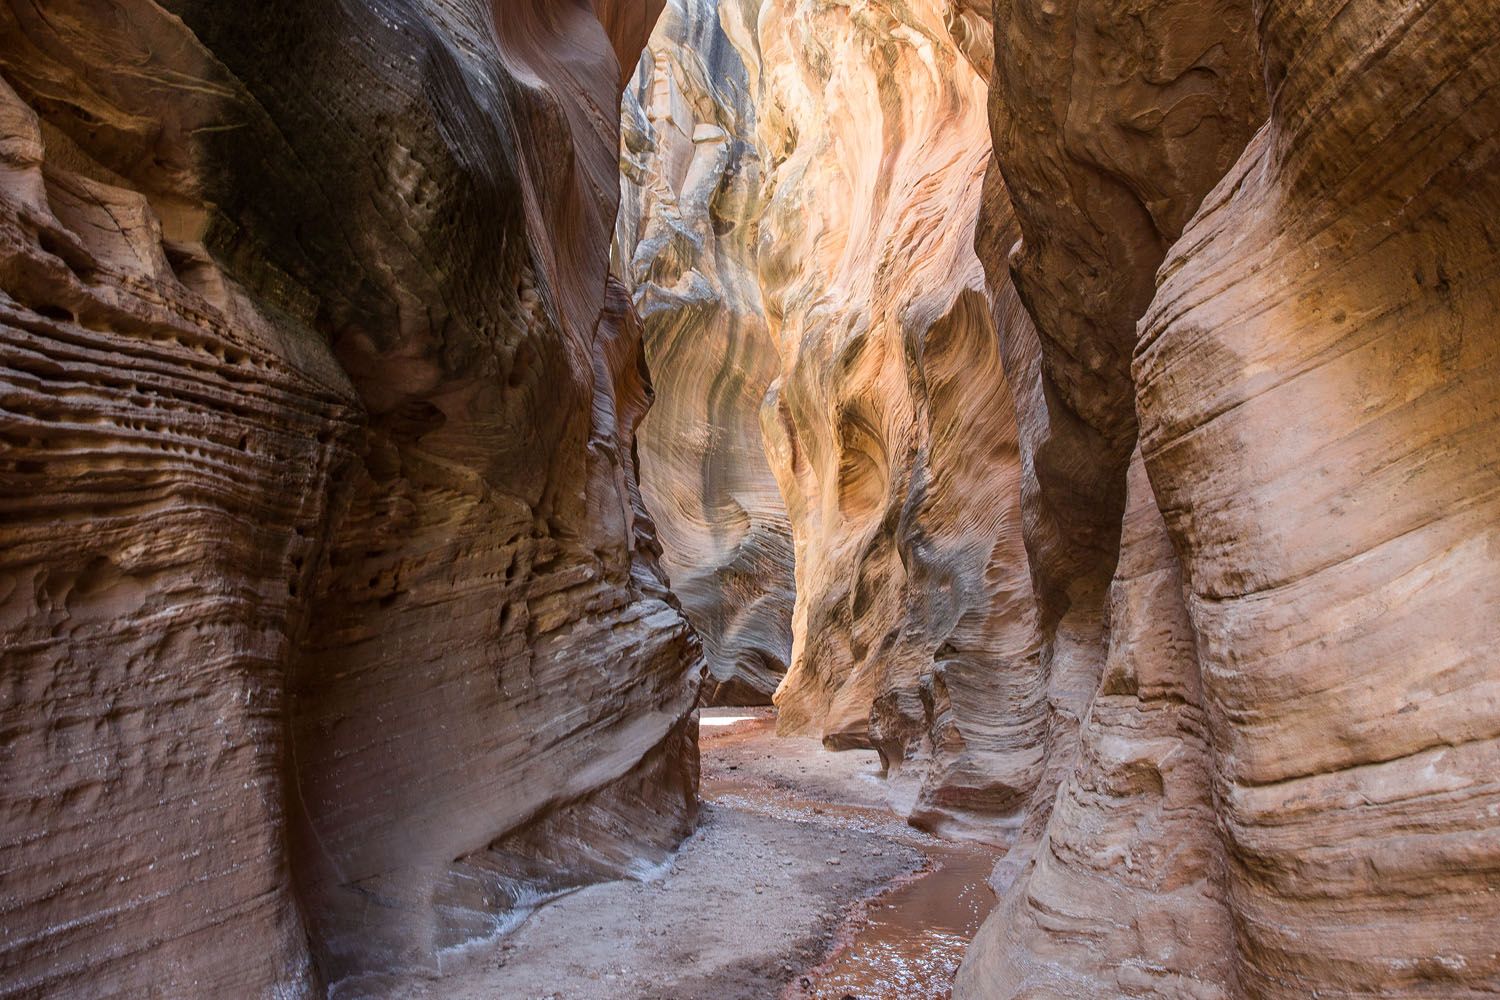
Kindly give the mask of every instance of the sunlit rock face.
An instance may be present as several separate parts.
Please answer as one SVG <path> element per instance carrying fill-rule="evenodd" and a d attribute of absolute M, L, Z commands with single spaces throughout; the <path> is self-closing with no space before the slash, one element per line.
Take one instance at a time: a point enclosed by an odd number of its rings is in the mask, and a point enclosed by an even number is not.
<path fill-rule="evenodd" d="M 615 126 L 622 52 L 637 53 L 656 10 L 632 3 L 594 13 L 582 4 L 445 2 L 114 5 L 64 1 L 0 6 L 0 640 L 2 992 L 29 995 L 295 996 L 320 994 L 329 982 L 399 964 L 433 965 L 442 949 L 498 929 L 520 900 L 657 859 L 691 826 L 697 766 L 689 714 L 702 670 L 696 642 L 657 572 L 652 528 L 638 503 L 632 445 L 648 400 L 639 330 L 624 289 L 605 280 L 618 185 Z"/>
<path fill-rule="evenodd" d="M 845 5 L 769 0 L 721 6 L 725 28 L 751 68 L 764 186 L 757 261 L 765 310 L 781 359 L 765 413 L 768 451 L 788 506 L 796 545 L 797 596 L 791 668 L 776 697 L 782 733 L 815 733 L 832 747 L 877 746 L 892 769 L 903 809 L 925 825 L 968 825 L 974 813 L 1018 815 L 1040 758 L 1031 735 L 1009 727 L 1013 715 L 1045 716 L 1035 675 L 1025 675 L 1031 599 L 1020 526 L 1018 439 L 988 292 L 972 242 L 989 148 L 984 79 L 990 45 L 987 22 L 972 10 L 944 3 Z M 1004 824 L 990 824 L 982 832 L 999 837 Z"/>
<path fill-rule="evenodd" d="M 1500 921 L 1500 579 L 1500 230 L 1500 7 L 1476 0 L 1416 8 L 1360 0 L 1339 15 L 1314 2 L 1264 3 L 1259 23 L 1272 118 L 1211 197 L 1169 259 L 1134 356 L 1144 457 L 1183 563 L 1207 696 L 1217 725 L 1217 790 L 1230 857 L 1229 897 L 1238 930 L 1240 979 L 1252 995 L 1290 997 L 1357 987 L 1367 994 L 1485 995 L 1500 982 L 1495 930 Z"/>
<path fill-rule="evenodd" d="M 1107 593 L 1097 685 L 1090 685 L 1076 742 L 1051 740 L 1048 771 L 1060 771 L 1056 796 L 1042 794 L 999 881 L 1007 895 L 970 950 L 955 996 L 1379 997 L 1491 995 L 1500 976 L 1492 929 L 1500 925 L 1495 665 L 1500 652 L 1496 434 L 1500 397 L 1494 330 L 1500 305 L 1500 244 L 1491 221 L 1500 201 L 1500 10 L 1475 1 L 1425 6 L 1265 1 L 1252 11 L 1205 3 L 1160 4 L 1118 33 L 1093 29 L 1113 23 L 1113 4 L 997 4 L 996 152 L 1024 238 L 1009 262 L 1038 329 L 1046 398 L 1069 402 L 1100 446 L 1069 463 L 1076 469 L 1122 467 L 1139 416 L 1140 446 L 1120 483 L 1123 530 Z M 1047 171 L 1073 170 L 1088 157 L 1050 152 L 1107 142 L 1109 121 L 1152 124 L 1135 86 L 1094 88 L 1143 51 L 1211 62 L 1137 77 L 1166 82 L 1171 114 L 1197 108 L 1208 126 L 1163 130 L 1155 168 L 1136 176 L 1121 149 L 1102 159 L 1129 191 L 1177 191 L 1171 212 L 1149 197 L 1107 226 L 1065 223 L 1110 201 L 1078 180 L 1062 186 Z M 1225 126 L 1265 109 L 1269 119 L 1200 204 L 1195 195 L 1236 140 Z M 1048 31 L 1066 42 L 1072 85 L 1038 85 L 1030 68 Z M 1072 494 L 1105 539 L 1105 476 L 1093 476 Z M 1042 601 L 1056 573 L 1043 540 L 1027 532 Z M 1150 248 L 1166 253 L 1152 289 L 1138 282 Z M 1131 252 L 1102 258 L 1091 249 L 1102 232 Z M 1037 101 L 1067 93 L 1062 114 L 1035 117 Z M 1109 303 L 1120 323 L 1106 326 L 1078 313 Z M 1121 295 L 1077 295 L 1101 278 L 1117 282 Z M 1039 459 L 1034 497 L 1055 496 Z M 1023 443 L 1030 417 L 1018 384 Z"/>
<path fill-rule="evenodd" d="M 656 401 L 638 436 L 643 492 L 659 530 L 665 571 L 685 613 L 701 636 L 710 673 L 704 699 L 711 704 L 768 704 L 790 661 L 794 580 L 790 524 L 762 441 L 761 412 L 767 390 L 780 366 L 762 306 L 756 262 L 762 166 L 754 142 L 756 117 L 748 71 L 720 25 L 718 4 L 709 0 L 674 0 L 664 12 L 623 100 L 622 203 L 616 230 L 616 271 L 631 289 L 642 320 Z"/>

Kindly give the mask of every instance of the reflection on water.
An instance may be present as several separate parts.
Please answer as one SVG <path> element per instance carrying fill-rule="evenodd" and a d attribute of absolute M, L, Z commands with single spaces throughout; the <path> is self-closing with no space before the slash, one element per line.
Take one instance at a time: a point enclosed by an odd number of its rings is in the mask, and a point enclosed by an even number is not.
<path fill-rule="evenodd" d="M 789 997 L 837 1000 L 948 1000 L 954 975 L 972 938 L 996 900 L 986 881 L 995 857 L 986 850 L 957 845 L 928 850 L 936 867 L 869 902 L 861 919 L 857 917 L 843 944 L 826 964 L 799 978 L 786 993 Z"/>

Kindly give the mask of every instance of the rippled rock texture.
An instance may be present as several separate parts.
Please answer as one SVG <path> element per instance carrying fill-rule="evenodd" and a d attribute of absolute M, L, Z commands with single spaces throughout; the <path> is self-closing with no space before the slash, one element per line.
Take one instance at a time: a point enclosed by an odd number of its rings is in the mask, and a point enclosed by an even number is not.
<path fill-rule="evenodd" d="M 985 103 L 990 37 L 979 5 L 872 3 L 853 6 L 797 0 L 768 0 L 721 6 L 725 27 L 752 70 L 764 185 L 758 263 L 765 309 L 781 360 L 768 402 L 767 445 L 791 519 L 796 543 L 797 595 L 791 668 L 776 697 L 782 732 L 817 734 L 832 747 L 876 746 L 890 766 L 906 810 L 923 826 L 967 826 L 975 813 L 1019 815 L 1040 750 L 1013 717 L 1039 714 L 1039 688 L 1026 670 L 1031 657 L 1031 596 L 1021 535 L 1018 433 L 983 272 L 972 245 L 989 148 Z M 988 821 L 977 830 L 998 837 Z"/>
<path fill-rule="evenodd" d="M 1500 15 L 1491 4 L 1262 1 L 1252 10 L 1201 2 L 1147 4 L 1123 21 L 1112 3 L 996 4 L 995 148 L 1023 238 L 1010 260 L 1015 285 L 1035 318 L 1047 398 L 1066 402 L 1097 446 L 1060 448 L 1079 485 L 1071 495 L 1108 540 L 1111 510 L 1125 509 L 1118 553 L 1053 570 L 1046 545 L 1027 537 L 1039 581 L 1093 579 L 1112 568 L 1097 675 L 1076 739 L 1048 746 L 1061 782 L 1045 782 L 1001 880 L 1007 895 L 971 949 L 956 996 L 1375 997 L 1492 995 L 1500 978 L 1494 931 L 1500 924 L 1500 788 L 1492 779 L 1500 734 L 1496 695 L 1499 631 L 1496 315 L 1500 302 L 1500 239 L 1491 220 L 1500 201 Z M 1132 197 L 1113 197 L 1073 175 L 1093 163 Z M 1125 146 L 1110 148 L 1112 121 L 1127 123 Z M 1035 498 L 1056 496 L 1040 463 Z M 1264 110 L 1269 119 L 1252 138 L 1244 126 Z M 1071 58 L 1037 63 L 1049 44 Z M 1224 154 L 1249 140 L 1219 180 Z M 1137 416 L 1141 446 L 1126 469 Z M 1150 157 L 1127 155 L 1145 136 Z"/>
<path fill-rule="evenodd" d="M 1500 10 L 1489 0 L 861 0 L 676 0 L 637 66 L 661 5 L 623 0 L 369 0 L 363 3 L 56 0 L 0 5 L 0 987 L 5 995 L 316 996 L 333 983 L 378 995 L 392 966 L 437 967 L 446 950 L 498 931 L 547 894 L 659 860 L 692 825 L 697 772 L 690 715 L 705 665 L 688 617 L 704 629 L 715 700 L 777 699 L 783 731 L 879 750 L 913 822 L 1010 844 L 995 880 L 1004 898 L 967 955 L 957 997 L 1485 997 L 1500 984 L 1500 39 Z M 650 400 L 646 358 L 660 371 L 663 406 L 637 437 Z M 637 453 L 663 527 L 664 556 L 637 483 Z"/>
<path fill-rule="evenodd" d="M 794 586 L 791 526 L 762 439 L 761 414 L 767 391 L 780 366 L 762 304 L 757 266 L 762 170 L 754 142 L 756 118 L 748 70 L 721 27 L 717 0 L 671 0 L 660 20 L 623 101 L 622 204 L 615 236 L 616 269 L 631 289 L 642 322 L 656 401 L 638 436 L 644 497 L 658 527 L 668 580 L 702 639 L 710 673 L 704 700 L 716 704 L 768 704 L 791 659 Z"/>
<path fill-rule="evenodd" d="M 639 330 L 623 287 L 605 282 L 618 187 L 615 126 L 622 52 L 634 63 L 654 7 L 442 0 L 344 4 L 61 1 L 0 7 L 0 643 L 0 804 L 0 994 L 306 996 L 335 980 L 397 964 L 434 965 L 443 949 L 498 929 L 519 902 L 660 857 L 691 825 L 697 764 L 688 717 L 702 668 L 696 641 L 658 575 L 652 528 L 637 500 L 632 436 L 648 404 Z"/>
<path fill-rule="evenodd" d="M 743 674 L 747 638 L 791 665 L 776 696 L 783 732 L 817 734 L 833 747 L 877 746 L 890 767 L 903 809 L 917 822 L 1004 840 L 1041 779 L 1048 712 L 1021 521 L 1022 447 L 995 327 L 997 313 L 1026 321 L 1013 291 L 993 300 L 972 247 L 990 141 L 984 103 L 993 49 L 986 3 L 846 5 L 775 0 L 714 4 L 701 0 L 669 7 L 625 105 L 625 203 L 616 238 L 617 267 L 636 291 L 660 399 L 641 436 L 646 494 L 660 522 L 672 581 L 703 633 L 720 677 Z M 771 589 L 761 527 L 779 515 L 761 449 L 779 483 L 796 548 L 796 611 L 788 621 L 785 589 Z"/>
<path fill-rule="evenodd" d="M 1006 894 L 999 916 L 991 919 L 967 963 L 969 990 L 1024 989 L 1038 984 L 994 972 L 1001 933 L 1013 936 L 1006 956 L 1026 955 L 1059 978 L 1052 987 L 1111 996 L 1126 986 L 1109 979 L 1089 985 L 1088 974 L 1113 958 L 1154 954 L 1155 968 L 1167 968 L 1151 929 L 1207 938 L 1193 902 L 1153 896 L 1140 902 L 1148 930 L 1140 930 L 1112 886 L 1138 868 L 1138 884 L 1153 885 L 1182 856 L 1189 871 L 1202 866 L 1188 843 L 1172 854 L 1165 845 L 1183 835 L 1177 820 L 1207 789 L 1182 780 L 1192 754 L 1178 746 L 1179 704 L 1196 668 L 1173 660 L 1192 633 L 1175 633 L 1170 549 L 1152 540 L 1149 487 L 1140 481 L 1124 539 L 1128 469 L 1136 435 L 1135 393 L 1129 365 L 1137 321 L 1151 300 L 1156 269 L 1201 200 L 1242 150 L 1264 113 L 1255 85 L 1248 10 L 1243 5 L 1164 0 L 1131 9 L 1085 0 L 1059 5 L 1003 0 L 994 8 L 995 60 L 989 101 L 995 151 L 977 244 L 997 303 L 1017 302 L 996 316 L 1020 425 L 1026 477 L 1022 490 L 1026 546 L 1035 598 L 1034 681 L 1041 705 L 1019 720 L 1038 763 L 1028 772 L 1028 802 L 995 882 Z M 1090 950 L 1049 961 L 1068 933 L 1084 935 Z M 1173 779 L 1143 777 L 1155 755 L 1177 764 Z M 1036 870 L 1012 886 L 1036 855 Z"/>

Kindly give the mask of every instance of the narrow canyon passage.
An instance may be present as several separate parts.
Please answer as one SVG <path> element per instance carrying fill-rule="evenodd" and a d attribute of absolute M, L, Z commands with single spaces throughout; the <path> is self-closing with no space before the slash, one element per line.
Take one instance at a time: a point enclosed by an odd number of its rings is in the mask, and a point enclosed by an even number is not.
<path fill-rule="evenodd" d="M 945 1000 L 968 942 L 996 901 L 986 881 L 999 851 L 986 845 L 948 841 L 916 831 L 891 811 L 878 757 L 871 751 L 828 752 L 809 737 L 775 738 L 773 713 L 766 709 L 704 709 L 700 736 L 702 812 L 698 829 L 669 861 L 633 880 L 588 886 L 549 902 L 505 938 L 477 943 L 446 956 L 441 977 L 377 978 L 343 984 L 335 997 L 390 996 L 452 1000 L 798 1000 Z"/>
<path fill-rule="evenodd" d="M 1465 0 L 0 0 L 0 1000 L 775 999 L 780 1000 L 1496 1000 L 1500 978 L 1500 2 Z"/>

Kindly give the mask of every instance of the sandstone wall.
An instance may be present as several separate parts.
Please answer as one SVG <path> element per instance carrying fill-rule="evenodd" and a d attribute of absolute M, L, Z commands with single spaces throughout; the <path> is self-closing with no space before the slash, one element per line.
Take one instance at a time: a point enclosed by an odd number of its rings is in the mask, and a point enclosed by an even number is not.
<path fill-rule="evenodd" d="M 748 70 L 722 28 L 715 0 L 672 0 L 660 20 L 623 101 L 622 204 L 615 235 L 616 270 L 629 285 L 642 320 L 656 400 L 639 436 L 643 493 L 658 526 L 668 579 L 704 644 L 711 680 L 704 699 L 717 704 L 768 704 L 791 659 L 794 585 L 791 528 L 762 440 L 761 411 L 767 390 L 780 365 L 762 305 L 756 260 L 760 227 L 761 160 L 754 144 L 756 117 Z"/>
<path fill-rule="evenodd" d="M 1031 727 L 1044 720 L 1034 670 L 1030 594 L 1022 545 L 1018 485 L 1022 470 L 1017 431 L 982 269 L 972 247 L 988 149 L 983 72 L 988 70 L 989 26 L 972 5 L 872 3 L 860 6 L 771 0 L 721 5 L 722 22 L 751 70 L 764 184 L 758 263 L 765 309 L 781 358 L 766 410 L 767 447 L 791 517 L 796 549 L 797 598 L 790 669 L 777 697 L 782 732 L 819 734 L 830 747 L 877 746 L 891 769 L 900 807 L 920 823 L 1003 838 L 1003 823 L 974 822 L 975 815 L 1018 817 L 1040 761 Z"/>
<path fill-rule="evenodd" d="M 0 8 L 0 994 L 314 996 L 336 980 L 377 991 L 393 965 L 439 966 L 448 950 L 503 929 L 547 894 L 656 861 L 690 828 L 696 801 L 692 710 L 704 662 L 658 556 L 707 637 L 717 700 L 776 697 L 784 730 L 879 749 L 912 821 L 1010 845 L 994 881 L 1004 897 L 966 959 L 957 997 L 1480 997 L 1500 991 L 1500 681 L 1500 342 L 1500 10 L 1487 0 L 1136 0 L 721 0 L 677 0 L 633 78 L 630 71 L 660 6 L 613 0 L 375 0 L 365 3 L 61 0 Z M 638 449 L 667 550 L 663 557 L 635 475 Z M 648 354 L 666 403 L 636 441 L 649 401 Z M 621 86 L 628 87 L 623 165 L 614 132 Z"/>
<path fill-rule="evenodd" d="M 5 995 L 310 995 L 329 981 L 398 964 L 436 964 L 445 948 L 495 930 L 528 899 L 657 858 L 692 824 L 696 760 L 688 719 L 701 665 L 695 640 L 657 573 L 652 529 L 638 502 L 631 439 L 648 401 L 638 327 L 623 289 L 605 283 L 615 202 L 619 51 L 635 56 L 656 10 L 519 0 L 322 4 L 65 1 L 0 7 L 0 644 L 4 643 L 0 762 L 0 982 Z"/>
<path fill-rule="evenodd" d="M 1251 995 L 1286 997 L 1354 989 L 1368 995 L 1480 996 L 1500 989 L 1500 789 L 1494 778 L 1500 751 L 1500 447 L 1495 432 L 1500 416 L 1500 244 L 1494 222 L 1500 197 L 1500 8 L 1481 2 L 1402 6 L 1360 1 L 1333 15 L 1316 2 L 1268 2 L 1259 10 L 1271 119 L 1206 204 L 1168 260 L 1134 355 L 1144 456 L 1182 562 L 1216 734 L 1216 788 L 1230 857 L 1229 900 L 1238 931 L 1240 978 Z"/>
<path fill-rule="evenodd" d="M 1057 388 L 1106 448 L 1083 452 L 1109 490 L 1138 413 L 1141 433 L 1106 617 L 1107 653 L 1074 749 L 1062 742 L 1048 748 L 1062 780 L 1055 798 L 1040 796 L 998 883 L 1009 891 L 970 951 L 956 996 L 1374 997 L 1491 995 L 1497 987 L 1496 733 L 1495 499 L 1500 478 L 1492 446 L 1498 401 L 1493 339 L 1499 242 L 1487 220 L 1496 199 L 1499 62 L 1492 5 L 1264 2 L 1249 10 L 1207 3 L 1153 4 L 1124 21 L 1112 4 L 1046 5 L 1003 1 L 996 6 L 995 148 L 1024 238 L 1009 260 Z M 1061 40 L 1070 86 L 1038 85 L 1031 56 Z M 1110 198 L 1068 171 L 1099 163 L 1138 200 Z M 1227 171 L 1221 155 L 1262 106 L 1270 119 Z M 1161 125 L 1152 159 L 1129 156 L 1145 125 Z M 1152 72 L 1124 74 L 1144 53 L 1171 57 Z M 1058 113 L 1036 116 L 1036 95 L 1066 95 Z M 1049 574 L 1046 547 L 1030 545 L 1039 580 Z M 1162 86 L 1160 103 L 1142 102 L 1141 79 Z M 1207 116 L 1208 127 L 1166 123 L 1189 112 Z M 1128 124 L 1125 145 L 1110 146 L 1112 120 Z M 1141 280 L 1166 255 L 1154 286 Z"/>
<path fill-rule="evenodd" d="M 973 946 L 958 996 L 1471 996 L 1494 990 L 1495 788 L 1486 776 L 1496 737 L 1494 572 L 1495 270 L 1496 15 L 1479 3 L 1318 5 L 1309 0 L 868 4 L 723 3 L 720 16 L 749 73 L 763 176 L 758 267 L 765 315 L 781 356 L 765 429 L 797 544 L 792 664 L 777 697 L 784 731 L 819 733 L 831 747 L 877 745 L 913 821 L 1009 843 L 995 880 L 1005 900 Z M 976 85 L 988 79 L 993 161 L 982 186 Z M 985 278 L 953 236 L 975 237 Z"/>
<path fill-rule="evenodd" d="M 1032 481 L 1026 490 L 1027 541 L 1039 610 L 1041 660 L 1049 704 L 1046 778 L 1037 785 L 1025 835 L 1012 851 L 1012 867 L 1027 858 L 1076 749 L 1079 727 L 1099 682 L 1109 644 L 1108 589 L 1118 555 L 1128 467 L 1136 426 L 1129 362 L 1137 321 L 1151 299 L 1155 270 L 1201 200 L 1237 156 L 1264 114 L 1256 91 L 1248 9 L 1242 3 L 1156 0 L 1129 8 L 1083 0 L 1057 4 L 1001 0 L 994 7 L 995 67 L 989 101 L 996 165 L 1010 199 L 996 199 L 986 233 L 1004 235 L 980 245 L 998 295 L 1010 283 L 1034 322 L 1035 372 L 1016 366 L 1011 379 L 1035 383 L 1017 418 L 1030 432 Z"/>

